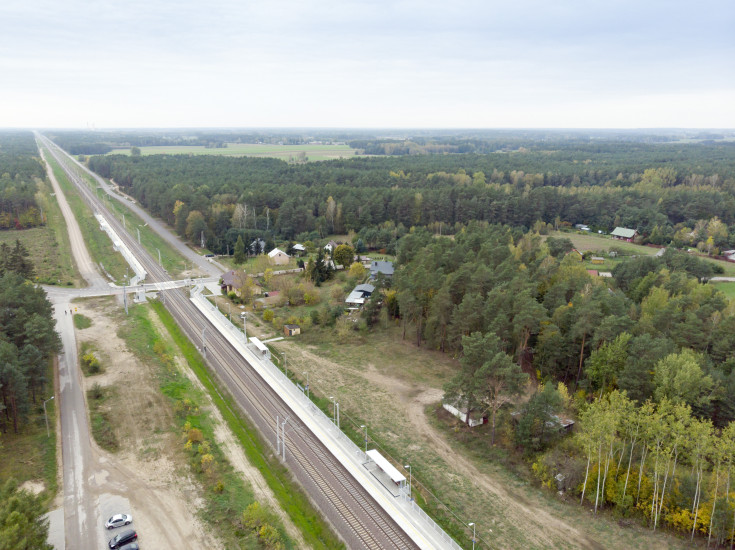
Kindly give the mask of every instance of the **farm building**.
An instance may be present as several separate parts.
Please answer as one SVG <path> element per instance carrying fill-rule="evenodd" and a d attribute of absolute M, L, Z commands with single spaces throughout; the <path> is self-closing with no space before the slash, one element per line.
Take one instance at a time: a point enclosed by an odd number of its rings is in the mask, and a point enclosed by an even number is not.
<path fill-rule="evenodd" d="M 300 327 L 299 325 L 291 324 L 285 324 L 283 327 L 285 336 L 293 336 L 299 334 L 300 334 Z"/>
<path fill-rule="evenodd" d="M 306 252 L 306 248 L 303 244 L 297 243 L 295 244 L 294 244 L 292 248 L 293 248 L 295 255 L 300 256 L 304 255 Z"/>
<path fill-rule="evenodd" d="M 605 260 L 604 259 L 604 258 L 597 256 L 592 256 L 591 259 L 591 263 L 594 264 L 603 264 Z"/>
<path fill-rule="evenodd" d="M 285 265 L 289 263 L 290 257 L 284 252 L 277 248 L 275 248 L 268 253 L 269 258 L 274 264 L 279 265 Z"/>
<path fill-rule="evenodd" d="M 346 299 L 345 302 L 348 306 L 357 307 L 362 306 L 365 302 L 371 296 L 375 289 L 374 285 L 368 284 L 361 284 L 356 286 Z"/>
<path fill-rule="evenodd" d="M 610 234 L 613 238 L 621 240 L 625 240 L 627 242 L 632 242 L 637 233 L 637 230 L 620 227 L 616 227 L 614 231 Z"/>

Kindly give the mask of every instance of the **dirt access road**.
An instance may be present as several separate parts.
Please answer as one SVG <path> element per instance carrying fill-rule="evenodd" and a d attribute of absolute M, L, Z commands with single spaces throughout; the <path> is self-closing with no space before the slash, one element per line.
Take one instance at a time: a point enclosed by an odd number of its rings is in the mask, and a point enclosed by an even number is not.
<path fill-rule="evenodd" d="M 323 395 L 337 395 L 343 412 L 357 414 L 367 426 L 379 426 L 381 440 L 402 451 L 401 458 L 412 464 L 418 477 L 427 481 L 442 495 L 442 499 L 453 502 L 454 511 L 467 522 L 476 521 L 479 536 L 493 547 L 504 548 L 685 548 L 682 542 L 666 534 L 653 533 L 640 527 L 619 527 L 612 518 L 592 516 L 587 509 L 563 503 L 544 491 L 535 488 L 496 465 L 470 457 L 434 426 L 427 416 L 427 406 L 437 404 L 442 397 L 441 382 L 449 375 L 449 365 L 431 371 L 419 354 L 428 353 L 397 337 L 393 342 L 376 344 L 380 349 L 348 345 L 329 346 L 334 360 L 325 357 L 326 353 L 315 346 L 304 346 L 297 341 L 288 339 L 273 343 L 279 349 L 287 352 L 290 371 L 298 372 L 309 371 L 311 387 Z M 250 333 L 266 338 L 273 335 L 269 329 L 248 326 Z"/>

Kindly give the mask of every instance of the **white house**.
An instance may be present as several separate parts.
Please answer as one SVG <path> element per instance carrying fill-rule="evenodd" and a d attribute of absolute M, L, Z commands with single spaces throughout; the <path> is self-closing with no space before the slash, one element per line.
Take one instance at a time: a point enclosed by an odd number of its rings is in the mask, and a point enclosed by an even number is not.
<path fill-rule="evenodd" d="M 290 257 L 284 252 L 277 248 L 275 248 L 269 252 L 268 255 L 270 259 L 274 264 L 279 265 L 286 265 L 289 261 Z"/>

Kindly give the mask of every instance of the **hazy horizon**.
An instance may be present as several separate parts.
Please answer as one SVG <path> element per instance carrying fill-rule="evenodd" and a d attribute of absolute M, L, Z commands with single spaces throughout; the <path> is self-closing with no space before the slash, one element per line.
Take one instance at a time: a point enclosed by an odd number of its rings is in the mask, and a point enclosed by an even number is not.
<path fill-rule="evenodd" d="M 225 0 L 209 6 L 194 1 L 58 2 L 47 0 L 9 0 L 0 5 L 0 65 L 2 72 L 0 127 L 88 129 L 161 128 L 523 129 L 735 129 L 735 4 L 727 0 L 704 0 L 700 3 L 654 0 L 644 3 L 625 0 L 610 3 L 563 0 L 553 4 L 532 0 L 509 3 L 475 1 L 427 2 L 276 1 L 256 4 Z"/>

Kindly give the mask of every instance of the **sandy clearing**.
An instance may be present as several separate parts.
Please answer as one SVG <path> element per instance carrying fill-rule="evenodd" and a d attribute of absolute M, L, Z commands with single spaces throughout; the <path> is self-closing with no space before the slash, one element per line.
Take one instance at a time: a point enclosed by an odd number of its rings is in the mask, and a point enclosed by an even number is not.
<path fill-rule="evenodd" d="M 286 348 L 290 364 L 308 366 L 313 380 L 312 385 L 338 392 L 354 391 L 349 388 L 371 388 L 371 398 L 377 410 L 391 411 L 391 417 L 406 419 L 414 436 L 428 443 L 427 447 L 452 471 L 447 471 L 447 477 L 454 480 L 472 479 L 483 491 L 492 495 L 500 508 L 508 511 L 505 518 L 500 518 L 501 523 L 512 517 L 515 524 L 524 526 L 523 530 L 528 540 L 541 547 L 556 547 L 564 541 L 576 541 L 575 547 L 586 548 L 602 548 L 602 546 L 570 523 L 529 502 L 523 495 L 509 489 L 486 472 L 480 471 L 473 462 L 454 450 L 450 442 L 430 424 L 425 412 L 425 406 L 440 401 L 442 391 L 425 385 L 409 382 L 396 375 L 379 371 L 373 364 L 367 364 L 363 370 L 352 369 L 338 364 L 301 347 L 297 343 L 286 340 L 279 343 L 279 347 Z M 398 425 L 401 421 L 397 421 L 393 430 L 381 429 L 381 436 L 398 442 L 404 429 Z M 397 371 L 385 365 L 380 365 L 384 370 L 393 373 Z M 360 414 L 368 414 L 363 410 Z"/>
<path fill-rule="evenodd" d="M 146 546 L 164 548 L 201 546 L 221 550 L 221 545 L 198 517 L 198 512 L 203 506 L 199 488 L 189 476 L 181 452 L 181 446 L 176 435 L 170 432 L 171 418 L 170 408 L 158 390 L 158 383 L 153 372 L 129 351 L 124 341 L 116 335 L 119 306 L 111 299 L 81 301 L 75 305 L 80 312 L 92 319 L 92 324 L 89 328 L 77 331 L 77 343 L 89 342 L 103 359 L 104 374 L 84 378 L 84 386 L 86 390 L 94 384 L 113 387 L 116 394 L 114 398 L 115 408 L 111 412 L 122 448 L 117 454 L 106 452 L 93 443 L 93 452 L 96 464 L 92 486 L 97 497 L 108 494 L 119 495 L 128 499 L 141 540 Z"/>

